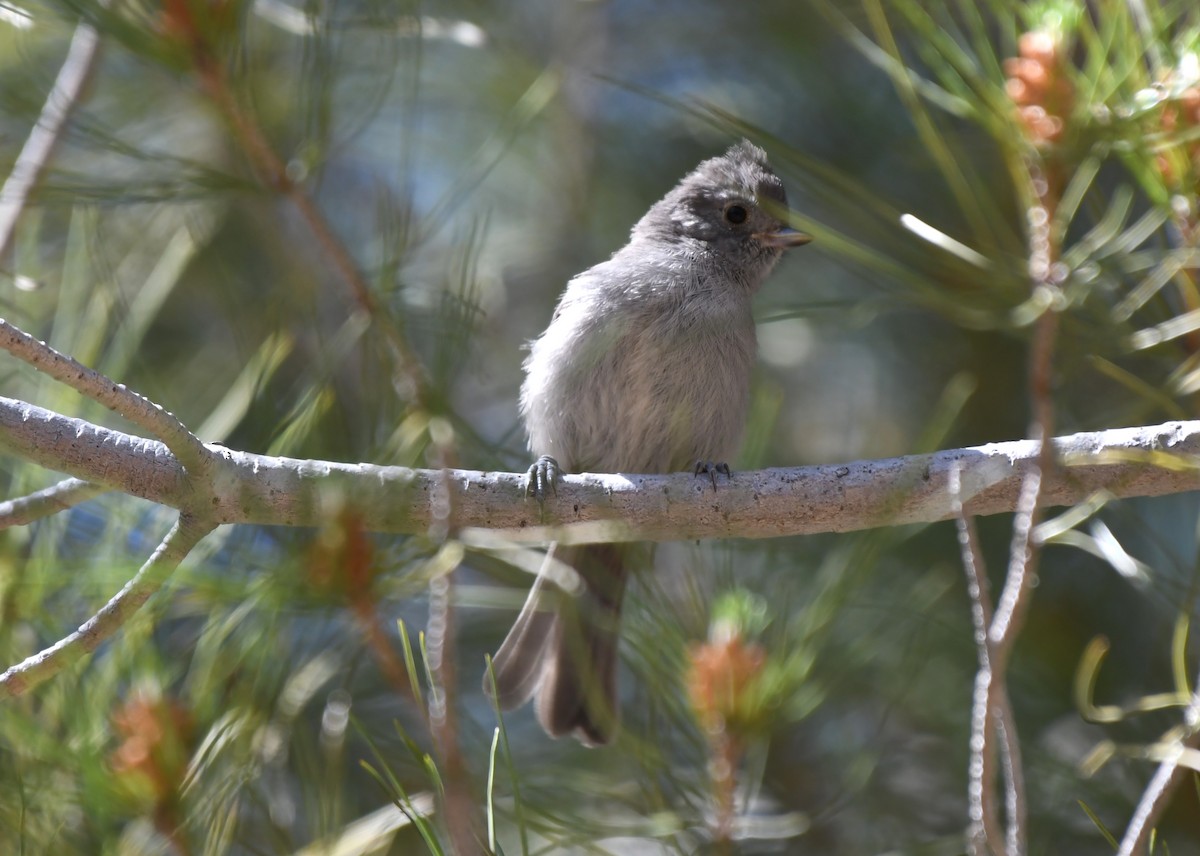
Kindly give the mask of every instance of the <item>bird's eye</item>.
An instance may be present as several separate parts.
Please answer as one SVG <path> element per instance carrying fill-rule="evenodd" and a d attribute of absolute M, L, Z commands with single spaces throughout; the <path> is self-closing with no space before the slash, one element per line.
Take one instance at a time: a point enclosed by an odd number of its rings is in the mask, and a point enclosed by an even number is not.
<path fill-rule="evenodd" d="M 724 214 L 726 220 L 732 224 L 738 225 L 744 223 L 748 217 L 747 209 L 743 205 L 734 204 L 726 208 Z"/>

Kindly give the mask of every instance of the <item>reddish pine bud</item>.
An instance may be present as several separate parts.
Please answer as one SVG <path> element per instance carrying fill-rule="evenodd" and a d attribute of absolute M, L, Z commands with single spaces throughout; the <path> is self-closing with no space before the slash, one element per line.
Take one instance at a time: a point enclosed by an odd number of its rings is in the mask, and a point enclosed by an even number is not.
<path fill-rule="evenodd" d="M 690 665 L 687 678 L 687 688 L 689 699 L 701 723 L 709 733 L 738 729 L 753 712 L 754 701 L 747 692 L 762 671 L 766 658 L 764 650 L 756 645 L 744 643 L 739 636 L 727 639 L 693 645 L 689 653 Z"/>
<path fill-rule="evenodd" d="M 128 700 L 112 714 L 113 729 L 123 740 L 110 756 L 110 765 L 119 786 L 145 808 L 159 813 L 174 805 L 190 759 L 194 728 L 192 717 L 187 709 L 177 701 L 138 695 Z"/>
<path fill-rule="evenodd" d="M 1058 56 L 1059 43 L 1051 33 L 1039 30 L 1023 33 L 1018 40 L 1018 53 L 1023 58 L 1033 60 L 1046 66 L 1052 66 L 1056 64 Z"/>
<path fill-rule="evenodd" d="M 1063 71 L 1062 44 L 1054 35 L 1040 30 L 1022 34 L 1018 44 L 1019 57 L 1005 59 L 1003 67 L 1007 76 L 1005 91 L 1009 98 L 1018 108 L 1018 115 L 1030 141 L 1037 145 L 1057 142 L 1062 138 L 1065 128 L 1065 117 L 1070 115 L 1073 105 L 1073 87 Z"/>

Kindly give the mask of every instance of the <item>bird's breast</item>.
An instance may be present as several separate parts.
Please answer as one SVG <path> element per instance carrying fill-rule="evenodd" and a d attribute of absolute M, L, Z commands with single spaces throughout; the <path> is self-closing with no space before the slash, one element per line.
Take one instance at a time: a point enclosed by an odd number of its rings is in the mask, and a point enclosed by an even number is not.
<path fill-rule="evenodd" d="M 630 332 L 619 341 L 610 368 L 616 391 L 609 397 L 604 421 L 612 427 L 601 451 L 605 468 L 637 472 L 689 470 L 699 460 L 725 460 L 733 456 L 740 439 L 748 403 L 749 384 L 755 353 L 754 325 L 747 306 L 744 311 L 720 311 L 711 303 L 681 301 L 669 310 L 630 328 Z"/>
<path fill-rule="evenodd" d="M 521 396 L 533 454 L 552 454 L 571 472 L 670 472 L 691 469 L 698 460 L 729 461 L 738 448 L 748 404 L 750 379 L 756 352 L 755 331 L 748 295 L 707 292 L 697 282 L 694 289 L 645 289 L 623 293 L 620 300 L 597 292 L 578 302 L 564 303 L 558 316 L 532 349 Z"/>

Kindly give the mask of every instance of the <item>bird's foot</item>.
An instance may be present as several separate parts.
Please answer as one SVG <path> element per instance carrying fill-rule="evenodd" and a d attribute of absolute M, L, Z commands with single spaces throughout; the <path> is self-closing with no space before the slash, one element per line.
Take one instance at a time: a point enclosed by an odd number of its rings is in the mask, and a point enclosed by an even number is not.
<path fill-rule="evenodd" d="M 727 480 L 731 478 L 731 471 L 727 463 L 722 462 L 702 461 L 696 463 L 694 475 L 697 477 L 703 474 L 709 474 L 714 491 L 717 489 L 717 484 L 716 477 L 718 473 L 723 474 Z"/>
<path fill-rule="evenodd" d="M 526 496 L 532 496 L 538 501 L 539 505 L 544 505 L 549 491 L 557 495 L 557 483 L 562 475 L 558 462 L 552 457 L 548 455 L 542 455 L 529 468 L 527 472 Z"/>

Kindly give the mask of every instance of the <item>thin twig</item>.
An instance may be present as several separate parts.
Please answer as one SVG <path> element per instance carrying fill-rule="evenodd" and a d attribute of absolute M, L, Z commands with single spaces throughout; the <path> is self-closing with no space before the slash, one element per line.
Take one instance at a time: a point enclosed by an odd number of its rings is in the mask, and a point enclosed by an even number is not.
<path fill-rule="evenodd" d="M 993 670 L 989 664 L 980 666 L 976 674 L 972 696 L 968 773 L 968 851 L 971 856 L 1006 856 L 1005 840 L 1001 830 L 996 801 L 996 751 L 993 737 L 995 730 L 990 714 L 990 697 L 995 683 Z"/>
<path fill-rule="evenodd" d="M 989 630 L 989 639 L 1002 656 L 1007 656 L 1019 630 L 1021 617 L 1029 602 L 1029 594 L 1034 582 L 1033 565 L 1034 555 L 1031 541 L 1041 492 L 1040 450 L 1036 465 L 1024 476 L 1014 517 L 1008 567 L 996 614 Z"/>
<path fill-rule="evenodd" d="M 453 569 L 434 576 L 429 585 L 430 598 L 427 643 L 431 683 L 429 702 L 429 724 L 441 756 L 445 786 L 445 815 L 454 850 L 462 856 L 480 851 L 481 827 L 477 803 L 472 794 L 469 769 L 461 750 L 457 712 L 457 693 L 456 642 Z M 453 456 L 449 427 L 440 421 L 430 426 L 438 477 L 433 495 L 433 512 L 428 531 L 429 537 L 436 542 L 444 542 L 451 536 L 451 522 L 454 518 L 454 494 L 451 483 L 451 473 L 457 461 Z"/>
<path fill-rule="evenodd" d="M 106 487 L 74 478 L 68 478 L 56 484 L 22 497 L 0 502 L 0 530 L 13 526 L 24 525 L 75 506 L 107 491 Z"/>
<path fill-rule="evenodd" d="M 133 578 L 96 613 L 75 631 L 56 643 L 10 668 L 0 676 L 0 700 L 21 695 L 89 654 L 121 628 L 136 611 L 155 593 L 195 545 L 214 528 L 212 523 L 181 515 L 158 547 Z"/>
<path fill-rule="evenodd" d="M 438 748 L 445 787 L 445 815 L 454 850 L 460 856 L 481 852 L 478 808 L 470 787 L 469 769 L 459 746 L 456 696 L 457 674 L 455 659 L 454 609 L 452 601 L 452 580 L 450 574 L 441 574 L 430 583 L 430 618 L 427 633 L 427 645 L 431 683 L 429 698 L 429 724 Z"/>
<path fill-rule="evenodd" d="M 1027 836 L 1027 811 L 1025 782 L 1022 759 L 1016 725 L 1016 719 L 1006 684 L 999 684 L 992 707 L 998 720 L 996 727 L 1000 743 L 999 748 L 1005 791 L 1006 814 L 1007 818 L 1006 844 L 1009 855 L 1024 853 Z"/>
<path fill-rule="evenodd" d="M 987 689 L 988 708 L 997 719 L 994 730 L 1004 750 L 1007 817 L 1006 856 L 1023 856 L 1027 846 L 1026 825 L 1027 813 L 1023 771 L 1015 718 L 1007 690 L 1008 663 L 1032 601 L 1041 547 L 1033 535 L 1048 503 L 1043 489 L 1046 480 L 1059 471 L 1057 453 L 1054 442 L 1055 414 L 1053 391 L 1054 354 L 1059 322 L 1060 283 L 1065 274 L 1059 261 L 1061 235 L 1056 232 L 1055 219 L 1062 179 L 1057 167 L 1034 162 L 1028 165 L 1036 203 L 1028 211 L 1030 256 L 1029 269 L 1033 285 L 1033 297 L 1043 303 L 1042 311 L 1035 322 L 1029 357 L 1028 392 L 1031 417 L 1030 435 L 1035 439 L 1038 451 L 1035 466 L 1024 476 L 1014 521 L 1006 580 L 987 634 L 991 669 Z"/>
<path fill-rule="evenodd" d="M 395 690 L 408 697 L 412 698 L 412 683 L 405 664 L 390 643 L 375 602 L 369 598 L 356 596 L 351 603 L 351 608 L 365 641 L 375 658 L 384 676 Z"/>
<path fill-rule="evenodd" d="M 1055 233 L 1055 215 L 1061 178 L 1057 170 L 1030 163 L 1030 178 L 1036 201 L 1028 211 L 1030 256 L 1029 269 L 1033 287 L 1032 298 L 1041 302 L 1042 310 L 1034 324 L 1029 356 L 1028 391 L 1031 418 L 1030 435 L 1038 444 L 1037 462 L 1024 481 L 1021 500 L 1014 522 L 1009 567 L 990 633 L 998 669 L 1004 669 L 1030 603 L 1040 551 L 1039 545 L 1033 542 L 1033 533 L 1041 517 L 1043 481 L 1056 465 L 1056 453 L 1052 442 L 1055 420 L 1053 396 L 1053 362 L 1059 321 L 1060 283 L 1065 274 L 1059 261 L 1061 236 Z"/>
<path fill-rule="evenodd" d="M 1059 239 L 1054 226 L 1059 182 L 1057 174 L 1042 175 L 1037 168 L 1031 168 L 1031 180 L 1039 202 L 1030 210 L 1030 271 L 1034 284 L 1034 294 L 1044 300 L 1043 312 L 1034 324 L 1030 355 L 1030 406 L 1033 416 L 1030 432 L 1038 447 L 1037 462 L 1025 476 L 1013 521 L 1013 537 L 1003 589 L 988 630 L 989 666 L 986 693 L 989 711 L 996 717 L 995 730 L 1003 748 L 1003 767 L 1007 784 L 1006 801 L 1008 815 L 1007 856 L 1022 856 L 1026 849 L 1026 810 L 1025 789 L 1015 717 L 1008 696 L 1008 663 L 1032 602 L 1041 548 L 1032 535 L 1045 510 L 1044 480 L 1056 471 L 1054 388 L 1052 382 L 1055 343 L 1058 329 L 1058 281 L 1063 274 L 1058 263 Z"/>
<path fill-rule="evenodd" d="M 1056 465 L 1053 439 L 1054 419 L 1051 378 L 1054 344 L 1058 323 L 1058 313 L 1049 306 L 1036 323 L 1030 356 L 1030 400 L 1034 421 L 1031 432 L 1038 442 L 1037 465 L 1028 474 L 1022 487 L 1022 496 L 1014 523 L 1009 567 L 996 615 L 989 634 L 1003 663 L 1011 652 L 1031 600 L 1030 593 L 1035 583 L 1040 546 L 1033 541 L 1033 533 L 1042 516 L 1042 480 Z"/>
<path fill-rule="evenodd" d="M 973 519 L 963 512 L 960 468 L 956 466 L 951 470 L 948 487 L 952 507 L 955 517 L 962 562 L 967 579 L 967 592 L 970 603 L 974 638 L 979 662 L 971 710 L 970 756 L 968 766 L 968 783 L 969 815 L 968 844 L 973 856 L 983 856 L 989 852 L 1003 854 L 1005 850 L 994 793 L 996 753 L 989 737 L 993 727 L 989 694 L 993 688 L 990 646 L 988 631 L 993 613 L 984 559 Z"/>
<path fill-rule="evenodd" d="M 737 817 L 737 772 L 741 762 L 741 746 L 739 740 L 723 727 L 710 738 L 710 759 L 708 767 L 714 793 L 714 816 L 711 822 L 712 838 L 719 854 L 733 854 L 737 852 L 735 848 L 735 837 Z"/>
<path fill-rule="evenodd" d="M 1041 303 L 1041 312 L 1034 324 L 1029 360 L 1028 391 L 1031 420 L 1030 434 L 1037 445 L 1035 463 L 1023 476 L 1014 519 L 1007 572 L 994 614 L 986 625 L 972 712 L 972 755 L 970 792 L 973 836 L 970 841 L 975 854 L 982 854 L 984 845 L 993 853 L 1009 856 L 1023 856 L 1026 849 L 1026 807 L 1024 781 L 1015 717 L 1007 691 L 1008 663 L 1032 601 L 1041 547 L 1033 535 L 1047 503 L 1042 483 L 1058 470 L 1053 434 L 1055 418 L 1052 381 L 1054 350 L 1058 327 L 1059 284 L 1065 274 L 1059 263 L 1061 235 L 1056 233 L 1055 216 L 1063 178 L 1055 166 L 1046 167 L 1038 158 L 1026 159 L 1033 201 L 1028 210 L 1029 272 L 1033 286 L 1032 299 Z M 981 600 L 974 612 L 977 633 L 986 613 L 984 580 L 978 579 L 979 553 L 970 524 L 960 517 L 964 565 L 976 573 L 975 590 Z M 1006 788 L 1007 833 L 1003 842 L 996 841 L 994 793 L 996 741 L 1003 754 Z"/>
<path fill-rule="evenodd" d="M 0 317 L 0 348 L 125 418 L 162 440 L 184 467 L 194 474 L 203 473 L 211 456 L 203 444 L 172 414 L 150 400 L 56 350 L 6 321 Z"/>
<path fill-rule="evenodd" d="M 1147 852 L 1150 837 L 1169 804 L 1174 792 L 1186 777 L 1187 768 L 1179 766 L 1178 760 L 1185 750 L 1200 749 L 1200 680 L 1184 712 L 1186 730 L 1176 740 L 1174 751 L 1169 750 L 1146 787 L 1133 814 L 1117 852 L 1117 856 L 1144 856 Z"/>
<path fill-rule="evenodd" d="M 1053 394 L 1054 353 L 1059 323 L 1060 279 L 1065 275 L 1059 262 L 1061 236 L 1056 234 L 1054 225 L 1061 177 L 1052 166 L 1047 172 L 1034 165 L 1029 168 L 1037 202 L 1029 211 L 1031 257 L 1030 272 L 1034 285 L 1034 296 L 1045 304 L 1035 323 L 1030 347 L 1028 391 L 1032 423 L 1030 433 L 1036 440 L 1038 452 L 1035 465 L 1024 477 L 1013 525 L 1013 535 L 1005 584 L 987 634 L 990 657 L 987 691 L 988 708 L 996 718 L 995 732 L 1002 745 L 1006 787 L 1007 826 L 1006 847 L 1008 856 L 1023 856 L 1027 845 L 1027 811 L 1023 772 L 1015 717 L 1007 691 L 1007 666 L 1032 601 L 1041 549 L 1033 534 L 1048 504 L 1043 489 L 1045 481 L 1060 470 L 1054 441 L 1055 413 Z"/>
<path fill-rule="evenodd" d="M 0 191 L 0 259 L 4 256 L 11 244 L 16 224 L 57 145 L 67 121 L 90 77 L 99 53 L 100 39 L 95 28 L 84 20 L 76 27 L 67 55 L 39 116 L 14 164 L 11 172 Z"/>

